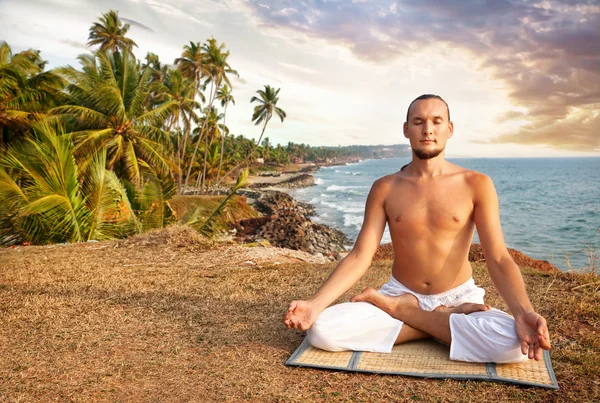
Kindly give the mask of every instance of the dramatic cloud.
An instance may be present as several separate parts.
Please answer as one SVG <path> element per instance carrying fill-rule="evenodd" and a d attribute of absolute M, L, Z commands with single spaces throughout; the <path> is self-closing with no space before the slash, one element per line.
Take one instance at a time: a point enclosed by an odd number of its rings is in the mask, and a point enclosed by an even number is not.
<path fill-rule="evenodd" d="M 411 53 L 431 45 L 445 45 L 448 49 L 467 50 L 481 62 L 479 68 L 504 82 L 509 90 L 510 102 L 527 112 L 511 111 L 497 118 L 499 122 L 518 120 L 527 122 L 510 132 L 496 137 L 492 142 L 508 142 L 544 145 L 563 149 L 600 152 L 599 116 L 600 102 L 600 7 L 596 1 L 555 1 L 529 2 L 518 0 L 439 2 L 434 0 L 414 1 L 380 1 L 374 2 L 311 0 L 301 1 L 250 0 L 247 5 L 263 27 L 293 30 L 314 39 L 322 39 L 346 47 L 357 57 L 378 64 L 390 62 L 400 57 L 410 57 Z"/>

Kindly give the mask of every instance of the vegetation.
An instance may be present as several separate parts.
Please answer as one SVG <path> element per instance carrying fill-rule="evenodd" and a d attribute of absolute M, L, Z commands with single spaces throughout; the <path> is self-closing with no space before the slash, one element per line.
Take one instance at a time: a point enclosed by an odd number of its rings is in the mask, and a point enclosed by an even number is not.
<path fill-rule="evenodd" d="M 131 50 L 138 45 L 128 36 L 129 26 L 120 20 L 117 11 L 111 10 L 90 26 L 88 42 L 93 51 L 78 57 L 79 67 L 68 66 L 47 71 L 39 51 L 28 50 L 14 54 L 7 42 L 0 42 L 0 210 L 0 246 L 23 242 L 40 243 L 70 242 L 125 236 L 176 221 L 169 203 L 171 196 L 206 191 L 218 186 L 232 186 L 243 168 L 257 166 L 258 159 L 267 166 L 309 162 L 325 163 L 341 157 L 369 158 L 394 155 L 382 152 L 382 147 L 313 147 L 303 144 L 273 145 L 265 133 L 270 120 L 274 115 L 284 122 L 287 113 L 278 105 L 280 89 L 266 85 L 249 101 L 257 103 L 251 119 L 262 128 L 257 141 L 233 134 L 226 124 L 227 109 L 235 104 L 231 77 L 240 75 L 229 63 L 230 52 L 214 38 L 185 45 L 179 58 L 171 65 L 163 64 L 156 54 L 148 52 L 144 61 L 137 60 Z"/>

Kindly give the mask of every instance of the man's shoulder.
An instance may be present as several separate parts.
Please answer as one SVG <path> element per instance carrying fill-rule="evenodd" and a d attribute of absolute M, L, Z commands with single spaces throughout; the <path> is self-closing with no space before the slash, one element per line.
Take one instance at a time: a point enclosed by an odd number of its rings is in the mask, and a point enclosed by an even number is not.
<path fill-rule="evenodd" d="M 477 171 L 462 167 L 453 163 L 454 174 L 462 176 L 467 183 L 471 186 L 479 186 L 487 184 L 493 182 L 489 176 Z"/>
<path fill-rule="evenodd" d="M 477 171 L 465 169 L 463 174 L 465 179 L 468 184 L 472 187 L 478 188 L 482 186 L 488 186 L 492 183 L 492 179 L 487 175 Z"/>
<path fill-rule="evenodd" d="M 467 186 L 470 190 L 474 203 L 478 204 L 477 203 L 490 197 L 494 197 L 496 193 L 494 185 L 492 179 L 487 175 L 477 171 L 471 170 L 466 170 L 464 173 L 464 179 Z"/>
<path fill-rule="evenodd" d="M 381 177 L 374 181 L 373 186 L 374 187 L 380 187 L 389 186 L 393 184 L 397 181 L 397 173 L 393 173 L 395 174 L 384 175 L 386 176 Z"/>

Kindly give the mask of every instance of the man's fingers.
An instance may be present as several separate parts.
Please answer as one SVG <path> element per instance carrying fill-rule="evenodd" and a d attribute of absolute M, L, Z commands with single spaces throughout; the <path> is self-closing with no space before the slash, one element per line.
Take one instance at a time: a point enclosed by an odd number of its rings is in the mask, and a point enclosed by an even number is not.
<path fill-rule="evenodd" d="M 530 345 L 529 343 L 529 348 L 528 355 L 529 359 L 534 359 L 539 360 L 541 357 L 541 350 L 542 352 L 540 345 L 537 343 L 531 343 Z"/>
<path fill-rule="evenodd" d="M 551 349 L 551 344 L 547 333 L 543 336 L 538 337 L 538 341 L 542 349 L 549 350 Z"/>
<path fill-rule="evenodd" d="M 529 346 L 527 342 L 523 341 L 521 343 L 521 351 L 523 355 L 527 355 L 529 350 Z"/>
<path fill-rule="evenodd" d="M 289 304 L 288 308 L 288 312 L 292 312 L 296 307 L 297 305 L 297 301 L 293 301 Z"/>
<path fill-rule="evenodd" d="M 535 360 L 539 361 L 540 360 L 543 358 L 543 350 L 539 344 L 536 344 L 535 353 Z"/>

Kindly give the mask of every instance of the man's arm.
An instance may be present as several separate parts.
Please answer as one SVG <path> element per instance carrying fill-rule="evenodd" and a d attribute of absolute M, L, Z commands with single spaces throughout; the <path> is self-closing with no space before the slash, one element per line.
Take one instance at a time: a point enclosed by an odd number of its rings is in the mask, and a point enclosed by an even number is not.
<path fill-rule="evenodd" d="M 292 301 L 289 306 L 288 311 L 283 321 L 288 328 L 308 329 L 314 322 L 319 313 L 355 284 L 364 274 L 369 267 L 383 235 L 386 222 L 386 216 L 384 206 L 384 202 L 389 186 L 389 179 L 383 178 L 374 183 L 369 193 L 366 203 L 364 221 L 356 242 L 351 252 L 343 259 L 339 263 L 330 276 L 310 299 L 306 301 Z"/>
<path fill-rule="evenodd" d="M 487 175 L 477 174 L 472 179 L 472 187 L 474 191 L 474 218 L 488 269 L 493 282 L 515 318 L 517 333 L 520 339 L 523 354 L 528 354 L 529 358 L 542 359 L 542 349 L 550 349 L 549 336 L 545 319 L 536 313 L 528 297 L 520 270 L 509 254 L 504 241 L 501 227 L 497 194 L 491 179 Z"/>

